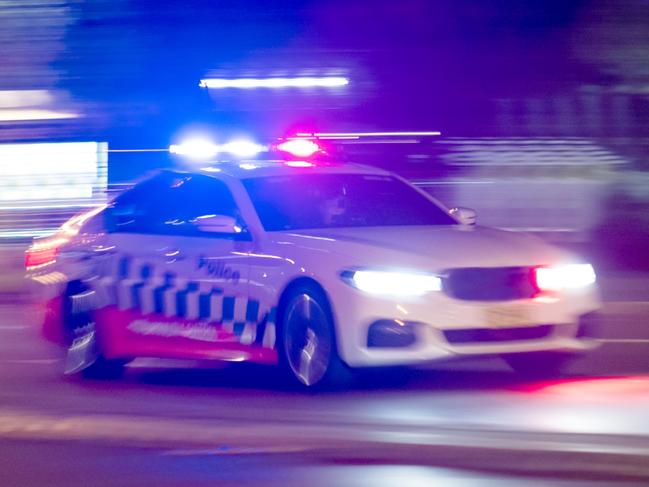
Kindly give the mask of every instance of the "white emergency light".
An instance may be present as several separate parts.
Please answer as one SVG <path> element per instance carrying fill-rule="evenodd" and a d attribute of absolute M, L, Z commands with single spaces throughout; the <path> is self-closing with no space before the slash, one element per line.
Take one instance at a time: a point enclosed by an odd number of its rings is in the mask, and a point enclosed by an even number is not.
<path fill-rule="evenodd" d="M 169 147 L 170 153 L 174 154 L 195 160 L 203 160 L 210 159 L 221 153 L 226 153 L 238 158 L 242 158 L 253 157 L 263 152 L 268 151 L 268 147 L 249 140 L 241 139 L 228 142 L 224 144 L 217 144 L 207 139 L 201 138 L 197 138 L 184 141 L 179 144 L 174 144 Z"/>

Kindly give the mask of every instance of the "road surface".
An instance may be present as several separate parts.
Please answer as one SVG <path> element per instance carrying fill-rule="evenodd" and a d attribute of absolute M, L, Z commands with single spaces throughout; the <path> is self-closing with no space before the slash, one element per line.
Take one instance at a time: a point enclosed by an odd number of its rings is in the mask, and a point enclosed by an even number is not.
<path fill-rule="evenodd" d="M 446 485 L 551 485 L 587 485 L 596 480 L 608 485 L 645 485 L 649 480 L 649 344 L 646 331 L 649 304 L 633 294 L 634 285 L 628 292 L 619 292 L 604 308 L 605 343 L 595 354 L 574 364 L 565 378 L 541 382 L 524 381 L 496 359 L 442 364 L 429 369 L 364 372 L 349 389 L 309 393 L 291 389 L 272 369 L 238 364 L 225 367 L 198 367 L 193 363 L 140 360 L 133 363 L 123 380 L 108 382 L 62 378 L 60 352 L 43 342 L 30 324 L 29 308 L 10 298 L 0 308 L 0 485 L 95 485 L 289 485 L 309 483 L 315 485 L 431 485 L 435 480 Z"/>

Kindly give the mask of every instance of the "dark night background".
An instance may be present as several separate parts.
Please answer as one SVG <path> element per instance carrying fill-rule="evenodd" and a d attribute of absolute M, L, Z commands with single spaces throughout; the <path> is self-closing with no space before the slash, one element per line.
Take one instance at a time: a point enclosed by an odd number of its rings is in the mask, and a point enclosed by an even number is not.
<path fill-rule="evenodd" d="M 110 149 L 141 149 L 164 148 L 192 129 L 208 129 L 223 138 L 242 134 L 263 140 L 298 131 L 440 130 L 450 140 L 493 137 L 505 140 L 585 140 L 625 161 L 602 176 L 580 173 L 576 176 L 605 189 L 596 201 L 575 196 L 573 205 L 593 208 L 581 226 L 626 240 L 630 228 L 645 241 L 649 232 L 647 181 L 649 134 L 649 4 L 641 0 L 529 0 L 447 0 L 359 1 L 337 0 L 278 1 L 242 0 L 188 0 L 183 2 L 138 0 L 84 1 L 1 0 L 0 11 L 0 90 L 46 90 L 50 97 L 35 107 L 74 113 L 76 118 L 34 121 L 0 121 L 0 141 L 107 140 Z M 198 87 L 200 79 L 210 75 L 220 77 L 250 77 L 339 75 L 349 77 L 349 86 L 334 90 L 208 90 Z M 374 152 L 408 177 L 433 178 L 456 176 L 444 163 L 412 164 L 419 157 L 435 159 L 448 146 L 419 144 L 418 153 L 389 152 L 387 145 Z M 153 168 L 170 163 L 165 153 L 136 154 L 112 153 L 109 160 L 109 183 L 126 182 Z M 533 182 L 539 174 L 530 170 L 522 176 Z M 558 181 L 565 177 L 559 170 L 549 175 Z M 452 205 L 455 199 L 442 193 L 440 197 Z M 480 200 L 473 204 L 484 215 Z M 632 225 L 618 229 L 627 219 Z"/>
<path fill-rule="evenodd" d="M 105 134 L 128 145 L 165 144 L 177 128 L 186 123 L 203 121 L 265 133 L 280 133 L 287 127 L 313 127 L 339 130 L 360 127 L 407 130 L 438 129 L 449 135 L 569 135 L 608 136 L 646 135 L 644 85 L 647 80 L 647 66 L 638 57 L 649 47 L 647 34 L 640 29 L 649 16 L 645 2 L 626 0 L 615 4 L 594 0 L 554 1 L 373 1 L 214 1 L 156 2 L 132 0 L 104 1 L 55 3 L 31 2 L 2 2 L 5 43 L 3 57 L 10 65 L 0 77 L 0 85 L 9 89 L 47 84 L 68 93 L 71 101 L 81 106 L 87 118 L 80 129 Z M 231 77 L 343 73 L 352 81 L 343 94 L 284 92 L 280 94 L 225 93 L 211 100 L 197 82 L 209 72 Z M 34 65 L 43 70 L 43 47 L 52 52 L 48 71 L 42 78 L 34 77 Z M 15 19 L 38 19 L 42 27 L 32 40 L 29 25 L 9 21 Z M 136 139 L 128 137 L 129 127 L 139 127 Z M 612 113 L 623 118 L 611 125 Z"/>

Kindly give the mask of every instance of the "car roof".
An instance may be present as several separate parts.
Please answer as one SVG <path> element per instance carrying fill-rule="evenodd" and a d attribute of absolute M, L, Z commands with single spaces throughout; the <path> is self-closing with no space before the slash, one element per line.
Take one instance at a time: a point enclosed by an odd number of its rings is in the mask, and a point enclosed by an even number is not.
<path fill-rule="evenodd" d="M 284 163 L 290 161 L 247 161 L 249 162 L 235 163 L 229 162 L 210 165 L 202 167 L 196 172 L 208 175 L 215 176 L 218 174 L 223 174 L 238 179 L 244 179 L 256 177 L 289 176 L 307 174 L 368 174 L 383 175 L 390 174 L 386 171 L 373 167 L 357 164 L 315 163 L 310 167 L 292 167 Z"/>

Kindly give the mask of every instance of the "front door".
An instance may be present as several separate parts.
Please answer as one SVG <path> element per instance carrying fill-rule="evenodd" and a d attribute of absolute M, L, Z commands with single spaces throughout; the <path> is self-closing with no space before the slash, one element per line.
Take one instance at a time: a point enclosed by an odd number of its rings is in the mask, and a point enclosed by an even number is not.
<path fill-rule="evenodd" d="M 104 341 L 103 346 L 108 356 L 139 356 L 208 359 L 241 359 L 241 347 L 247 340 L 239 323 L 245 319 L 248 299 L 248 257 L 250 242 L 240 235 L 202 232 L 199 227 L 200 217 L 208 215 L 237 215 L 236 205 L 225 183 L 206 176 L 169 173 L 163 174 L 136 187 L 116 200 L 110 214 L 115 223 L 107 238 L 108 248 L 112 248 L 113 258 L 103 279 L 108 285 L 111 302 L 100 311 L 97 323 Z"/>

